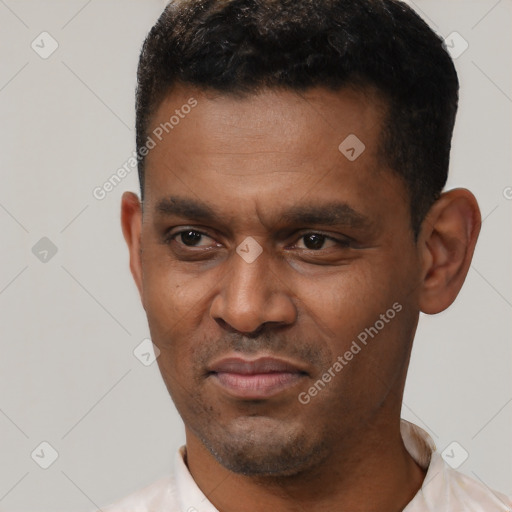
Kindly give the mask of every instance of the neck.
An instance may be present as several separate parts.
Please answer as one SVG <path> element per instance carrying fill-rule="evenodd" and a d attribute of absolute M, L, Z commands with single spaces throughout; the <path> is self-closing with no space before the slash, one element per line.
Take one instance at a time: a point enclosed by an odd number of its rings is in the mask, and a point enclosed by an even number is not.
<path fill-rule="evenodd" d="M 408 504 L 421 486 L 425 475 L 406 450 L 400 434 L 400 425 L 398 416 L 395 421 L 377 421 L 371 425 L 366 425 L 362 434 L 362 430 L 340 441 L 340 445 L 333 448 L 329 457 L 320 464 L 293 476 L 279 477 L 274 476 L 256 477 L 236 474 L 223 467 L 194 435 L 187 430 L 187 464 L 191 474 L 200 489 L 220 512 L 256 512 L 268 507 L 285 512 L 303 511 L 349 510 L 355 512 L 366 512 L 373 509 L 382 512 L 399 512 Z"/>

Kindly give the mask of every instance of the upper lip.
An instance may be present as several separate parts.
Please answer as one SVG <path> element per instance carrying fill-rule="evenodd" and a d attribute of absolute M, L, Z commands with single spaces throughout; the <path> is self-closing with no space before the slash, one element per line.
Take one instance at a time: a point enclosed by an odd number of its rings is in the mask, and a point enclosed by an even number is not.
<path fill-rule="evenodd" d="M 279 358 L 271 357 L 260 357 L 256 359 L 247 359 L 239 357 L 227 357 L 214 362 L 208 369 L 210 373 L 233 373 L 247 375 L 271 373 L 307 373 L 298 366 L 288 361 Z"/>

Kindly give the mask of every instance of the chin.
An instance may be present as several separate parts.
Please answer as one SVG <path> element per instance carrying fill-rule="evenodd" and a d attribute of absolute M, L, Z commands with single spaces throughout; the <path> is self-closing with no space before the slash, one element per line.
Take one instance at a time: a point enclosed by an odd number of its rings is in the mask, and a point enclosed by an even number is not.
<path fill-rule="evenodd" d="M 257 476 L 292 476 L 310 469 L 327 455 L 322 448 L 323 442 L 309 435 L 304 427 L 297 425 L 290 425 L 280 420 L 260 416 L 240 418 L 232 422 L 223 429 L 199 432 L 199 436 L 205 446 L 219 463 L 227 469 L 238 474 Z"/>

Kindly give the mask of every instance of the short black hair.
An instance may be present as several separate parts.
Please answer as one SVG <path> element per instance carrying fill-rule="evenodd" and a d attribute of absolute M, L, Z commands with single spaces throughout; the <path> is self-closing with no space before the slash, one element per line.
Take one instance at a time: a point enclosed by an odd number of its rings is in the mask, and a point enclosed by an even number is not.
<path fill-rule="evenodd" d="M 256 93 L 266 88 L 283 88 L 300 92 L 319 85 L 335 91 L 347 86 L 375 87 L 388 105 L 381 132 L 380 160 L 403 178 L 409 193 L 412 229 L 416 237 L 424 217 L 443 189 L 447 178 L 452 134 L 457 109 L 459 84 L 455 67 L 441 39 L 409 6 L 398 0 L 178 0 L 170 2 L 144 41 L 137 70 L 136 112 L 136 138 L 141 198 L 144 199 L 144 159 L 139 152 L 146 142 L 152 117 L 165 96 L 179 83 L 227 94 L 243 95 Z"/>

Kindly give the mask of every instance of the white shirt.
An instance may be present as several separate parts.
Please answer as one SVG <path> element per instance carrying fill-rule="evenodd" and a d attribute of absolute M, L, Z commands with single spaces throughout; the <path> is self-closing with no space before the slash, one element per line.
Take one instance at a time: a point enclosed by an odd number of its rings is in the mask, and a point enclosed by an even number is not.
<path fill-rule="evenodd" d="M 435 444 L 429 434 L 419 427 L 402 419 L 401 424 L 401 434 L 407 450 L 420 467 L 427 470 L 423 485 L 402 512 L 512 512 L 512 499 L 490 489 L 482 483 L 467 476 L 451 468 L 436 450 Z M 218 512 L 195 483 L 183 459 L 186 447 L 181 447 L 176 454 L 174 464 L 174 476 L 167 476 L 150 485 L 103 509 L 103 512 Z"/>

